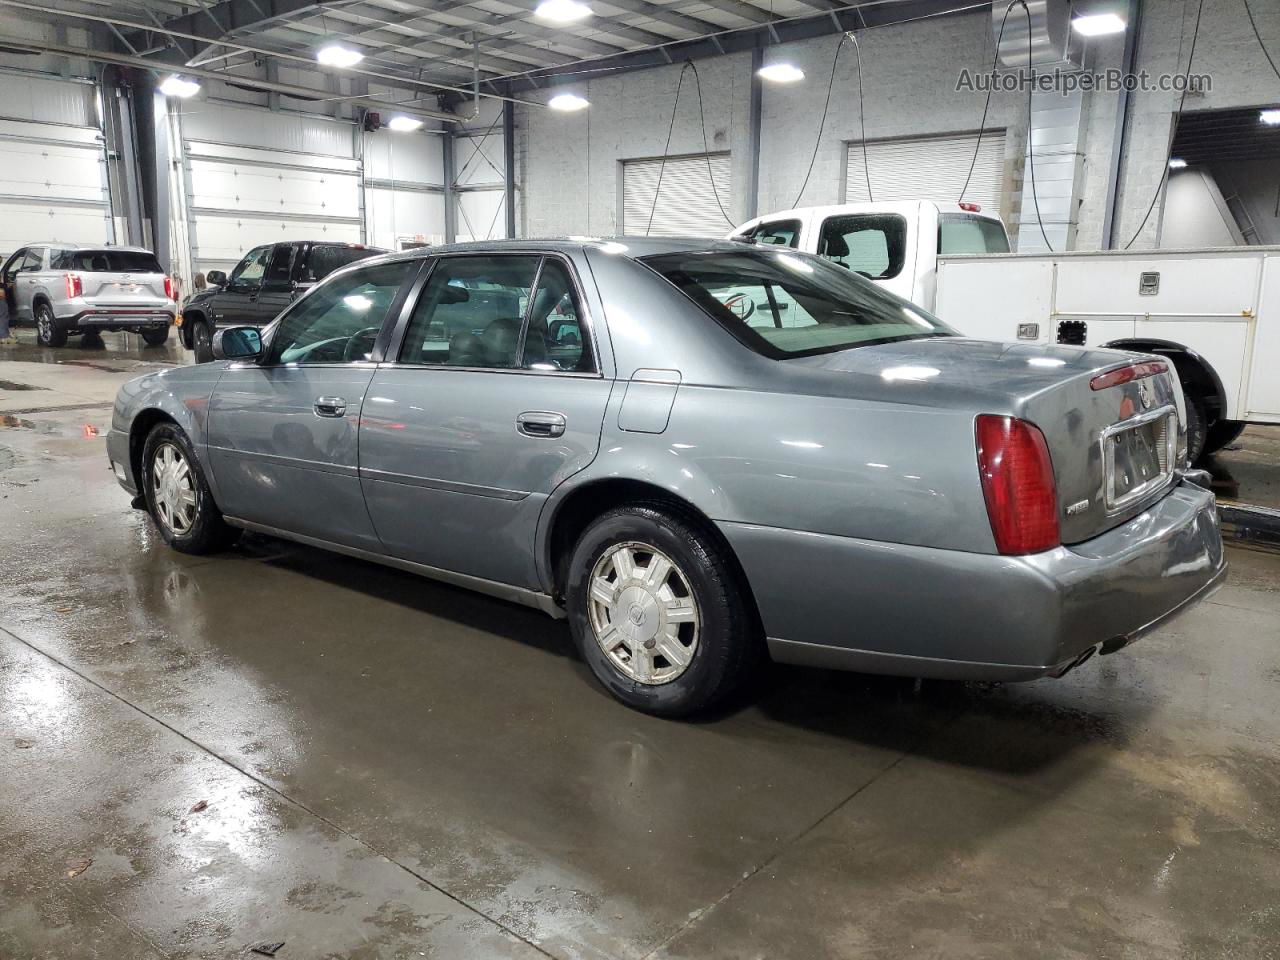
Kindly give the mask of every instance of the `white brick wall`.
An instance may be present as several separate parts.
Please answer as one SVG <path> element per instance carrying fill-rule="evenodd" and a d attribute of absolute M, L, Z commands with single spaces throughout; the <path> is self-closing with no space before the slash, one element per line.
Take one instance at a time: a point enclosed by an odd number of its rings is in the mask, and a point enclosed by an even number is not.
<path fill-rule="evenodd" d="M 680 66 L 675 65 L 580 84 L 572 88 L 592 101 L 589 110 L 567 115 L 529 107 L 517 111 L 522 234 L 530 236 L 557 234 L 606 234 L 615 230 L 621 160 L 661 155 Z M 954 89 L 962 67 L 978 72 L 989 70 L 993 49 L 989 15 L 980 12 L 861 33 L 868 140 L 976 130 L 985 95 Z M 789 59 L 806 71 L 806 80 L 793 86 L 764 85 L 758 206 L 760 213 L 794 205 L 811 155 L 837 35 L 769 48 L 765 61 Z M 1186 109 L 1195 110 L 1275 102 L 1280 91 L 1253 38 L 1241 5 L 1227 0 L 1206 0 L 1194 70 L 1213 74 L 1214 90 L 1205 97 L 1188 97 Z M 1120 175 L 1118 234 L 1125 243 L 1137 229 L 1161 174 L 1176 94 L 1133 94 L 1126 157 Z M 750 57 L 744 54 L 699 61 L 711 149 L 733 151 L 733 217 L 744 219 Z M 1079 204 L 1076 248 L 1100 247 L 1117 102 L 1114 94 L 1092 94 L 1083 102 L 1085 159 Z M 855 60 L 851 46 L 842 51 L 828 118 L 803 204 L 838 202 L 843 142 L 860 137 Z M 1178 58 L 1184 11 L 1182 0 L 1146 0 L 1136 68 L 1156 74 L 1184 68 L 1195 7 L 1187 6 L 1182 55 Z M 1002 213 L 1012 222 L 1019 212 L 1026 130 L 1025 94 L 994 94 L 986 125 L 1008 130 L 1008 190 Z M 686 81 L 671 147 L 672 154 L 702 151 L 691 74 Z M 1260 30 L 1273 51 L 1280 51 L 1280 0 L 1251 0 Z M 1121 65 L 1123 37 L 1092 40 L 1089 63 L 1097 70 Z M 1157 208 L 1134 247 L 1153 245 L 1160 217 Z"/>

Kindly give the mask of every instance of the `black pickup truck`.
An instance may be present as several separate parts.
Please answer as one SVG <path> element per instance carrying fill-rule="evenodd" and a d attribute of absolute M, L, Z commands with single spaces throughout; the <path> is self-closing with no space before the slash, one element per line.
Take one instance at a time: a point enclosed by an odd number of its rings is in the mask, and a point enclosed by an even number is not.
<path fill-rule="evenodd" d="M 249 251 L 228 276 L 216 269 L 207 273 L 209 287 L 186 301 L 182 308 L 180 322 L 181 338 L 185 347 L 194 350 L 196 362 L 212 361 L 212 335 L 217 328 L 243 325 L 264 326 L 272 321 L 288 304 L 339 267 L 388 251 L 358 244 L 312 241 L 289 241 L 260 246 Z"/>

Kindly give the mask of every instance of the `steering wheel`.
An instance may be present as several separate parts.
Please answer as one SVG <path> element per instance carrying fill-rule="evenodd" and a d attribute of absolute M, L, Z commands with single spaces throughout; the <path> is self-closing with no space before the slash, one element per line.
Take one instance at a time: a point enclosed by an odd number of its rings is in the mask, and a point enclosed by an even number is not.
<path fill-rule="evenodd" d="M 366 355 L 371 351 L 380 330 L 380 326 L 369 326 L 358 331 L 349 338 L 343 353 L 343 362 L 367 359 Z"/>

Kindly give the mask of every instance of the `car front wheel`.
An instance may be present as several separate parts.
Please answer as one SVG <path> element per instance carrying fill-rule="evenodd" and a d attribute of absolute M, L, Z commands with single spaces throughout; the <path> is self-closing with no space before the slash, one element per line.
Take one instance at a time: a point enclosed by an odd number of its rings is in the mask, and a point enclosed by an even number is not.
<path fill-rule="evenodd" d="M 145 442 L 142 460 L 142 485 L 147 508 L 162 538 L 173 548 L 183 553 L 200 554 L 214 552 L 232 544 L 240 532 L 226 524 L 212 497 L 209 487 L 185 433 L 173 423 L 162 423 L 153 428 Z"/>
<path fill-rule="evenodd" d="M 54 347 L 60 347 L 65 345 L 67 340 L 67 331 L 59 326 L 53 313 L 51 306 L 47 303 L 41 302 L 36 305 L 35 310 L 38 343 L 43 346 Z"/>
<path fill-rule="evenodd" d="M 685 716 L 719 704 L 741 687 L 760 647 L 758 629 L 726 549 L 693 521 L 663 504 L 634 504 L 607 511 L 584 531 L 573 551 L 568 570 L 567 604 L 571 628 L 579 651 L 598 680 L 617 699 L 638 710 L 662 716 Z"/>

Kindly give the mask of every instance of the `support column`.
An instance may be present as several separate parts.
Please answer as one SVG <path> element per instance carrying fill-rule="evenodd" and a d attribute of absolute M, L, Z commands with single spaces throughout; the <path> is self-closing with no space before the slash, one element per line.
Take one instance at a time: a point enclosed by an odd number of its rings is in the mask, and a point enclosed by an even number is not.
<path fill-rule="evenodd" d="M 504 172 L 506 227 L 506 237 L 513 240 L 516 236 L 516 211 L 514 127 L 514 103 L 508 100 L 503 103 Z"/>
<path fill-rule="evenodd" d="M 748 118 L 747 160 L 748 166 L 743 211 L 743 220 L 749 220 L 758 215 L 759 175 L 762 116 L 762 82 L 757 72 L 763 65 L 763 48 L 758 46 L 752 49 L 750 87 L 750 102 Z"/>
<path fill-rule="evenodd" d="M 441 137 L 443 153 L 443 186 L 445 233 L 445 243 L 455 243 L 457 236 L 457 206 L 458 194 L 455 188 L 456 182 L 455 138 L 452 130 L 445 130 Z"/>

